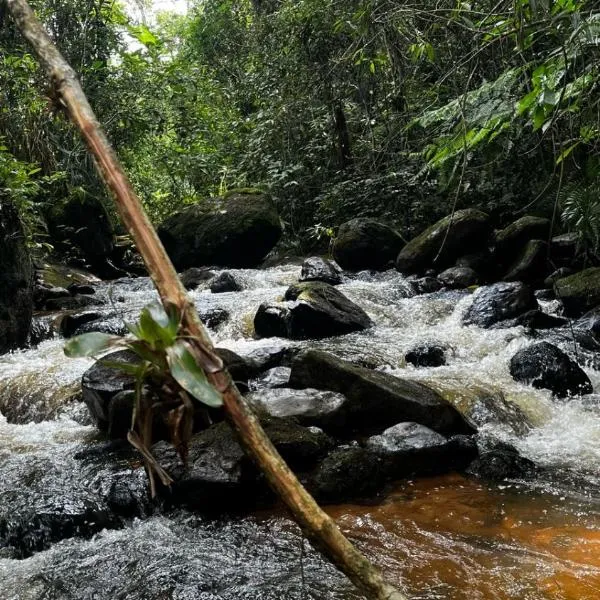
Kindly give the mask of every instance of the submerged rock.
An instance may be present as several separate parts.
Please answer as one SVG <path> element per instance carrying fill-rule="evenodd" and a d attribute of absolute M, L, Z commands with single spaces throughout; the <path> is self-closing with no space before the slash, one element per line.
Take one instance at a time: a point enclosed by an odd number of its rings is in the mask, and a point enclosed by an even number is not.
<path fill-rule="evenodd" d="M 159 227 L 159 236 L 177 269 L 213 265 L 237 268 L 255 268 L 275 245 L 281 236 L 282 228 L 278 214 L 265 195 L 259 193 L 253 194 L 235 193 L 223 199 L 218 199 L 211 203 L 193 205 L 170 217 Z"/>
<path fill-rule="evenodd" d="M 401 379 L 388 374 L 359 367 L 321 351 L 309 350 L 298 355 L 293 361 L 290 385 L 297 388 L 311 387 L 339 392 L 348 398 L 348 425 L 360 432 L 379 427 L 388 427 L 402 421 L 413 421 L 427 426 L 441 433 L 473 433 L 472 429 L 464 420 L 458 411 L 435 391 L 420 383 Z"/>
<path fill-rule="evenodd" d="M 371 218 L 356 218 L 341 224 L 333 248 L 333 257 L 342 268 L 352 271 L 369 270 L 383 270 L 389 267 L 393 263 L 404 243 L 402 237 L 393 229 L 387 225 Z"/>
<path fill-rule="evenodd" d="M 554 286 L 557 297 L 562 301 L 564 308 L 564 314 L 569 317 L 578 317 L 593 308 L 600 305 L 600 267 L 593 267 L 566 277 L 561 278 L 555 281 Z"/>
<path fill-rule="evenodd" d="M 560 349 L 547 342 L 541 342 L 520 350 L 510 360 L 510 371 L 513 378 L 517 381 L 529 383 L 537 389 L 549 389 L 557 396 L 562 398 L 574 395 L 592 393 L 593 387 L 588 377 L 582 369 Z"/>
<path fill-rule="evenodd" d="M 291 367 L 279 366 L 267 370 L 258 377 L 252 382 L 252 389 L 265 389 L 263 388 L 272 389 L 286 387 L 289 382 L 289 379 L 291 371 Z"/>
<path fill-rule="evenodd" d="M 475 252 L 486 247 L 491 233 L 491 227 L 488 215 L 475 209 L 466 209 L 457 211 L 434 224 L 408 243 L 400 252 L 396 261 L 396 268 L 403 273 L 418 273 L 434 265 L 440 268 L 454 264 L 457 258 L 462 255 Z"/>
<path fill-rule="evenodd" d="M 424 277 L 410 280 L 409 283 L 415 295 L 417 295 L 436 292 L 442 289 L 442 284 L 437 278 L 429 276 Z"/>
<path fill-rule="evenodd" d="M 371 320 L 363 310 L 331 285 L 321 282 L 303 282 L 290 287 L 284 296 L 288 303 L 261 304 L 254 320 L 255 333 L 261 337 L 286 337 L 292 339 L 300 339 L 321 338 L 344 334 L 365 329 L 373 325 Z"/>
<path fill-rule="evenodd" d="M 202 283 L 211 280 L 215 275 L 214 271 L 207 268 L 190 267 L 180 274 L 180 278 L 182 283 L 187 290 L 192 290 L 197 288 Z"/>
<path fill-rule="evenodd" d="M 233 274 L 225 270 L 212 280 L 209 287 L 212 293 L 216 293 L 235 292 L 242 291 L 245 287 L 240 277 Z"/>
<path fill-rule="evenodd" d="M 336 285 L 342 282 L 341 268 L 335 262 L 318 257 L 309 257 L 302 264 L 299 281 L 321 281 L 332 285 Z"/>
<path fill-rule="evenodd" d="M 478 275 L 472 268 L 455 266 L 447 269 L 438 275 L 438 280 L 445 286 L 454 289 L 466 288 L 474 285 L 478 283 Z"/>
<path fill-rule="evenodd" d="M 445 351 L 444 347 L 436 345 L 421 345 L 412 349 L 406 353 L 405 358 L 406 362 L 418 367 L 438 367 L 446 364 Z"/>
<path fill-rule="evenodd" d="M 3 199 L 0 203 L 0 354 L 21 346 L 26 343 L 30 332 L 33 310 L 33 269 L 24 231 L 18 213 L 11 203 Z"/>
<path fill-rule="evenodd" d="M 532 289 L 528 286 L 520 282 L 501 282 L 492 285 L 479 288 L 473 293 L 473 301 L 463 318 L 463 323 L 467 325 L 472 324 L 487 328 L 501 321 L 517 317 L 526 311 L 538 308 L 538 304 Z"/>
<path fill-rule="evenodd" d="M 515 447 L 507 443 L 496 440 L 492 441 L 488 440 L 480 450 L 479 457 L 474 460 L 468 467 L 467 472 L 480 478 L 487 480 L 496 482 L 511 479 L 530 479 L 536 475 L 538 470 L 535 464 L 530 460 L 522 456 Z"/>

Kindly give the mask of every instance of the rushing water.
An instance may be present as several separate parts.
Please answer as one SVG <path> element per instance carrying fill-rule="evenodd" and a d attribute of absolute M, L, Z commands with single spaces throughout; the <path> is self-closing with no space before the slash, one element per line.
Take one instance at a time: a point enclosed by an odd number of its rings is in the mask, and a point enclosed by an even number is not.
<path fill-rule="evenodd" d="M 534 483 L 510 482 L 495 486 L 456 475 L 397 483 L 379 504 L 328 507 L 343 529 L 410 597 L 419 599 L 544 600 L 594 600 L 600 597 L 600 395 L 557 402 L 546 392 L 513 382 L 507 364 L 514 352 L 532 342 L 522 328 L 487 330 L 461 326 L 461 317 L 471 301 L 468 293 L 435 294 L 410 298 L 408 283 L 397 273 L 360 274 L 339 288 L 369 313 L 377 326 L 365 332 L 313 342 L 252 339 L 252 320 L 259 303 L 279 299 L 300 274 L 296 265 L 258 271 L 234 271 L 246 281 L 247 289 L 240 293 L 213 294 L 201 288 L 191 294 L 200 309 L 224 308 L 231 314 L 229 321 L 212 332 L 215 342 L 243 354 L 276 344 L 318 347 L 404 377 L 424 381 L 455 401 L 474 387 L 498 391 L 521 408 L 534 426 L 524 436 L 498 424 L 487 424 L 489 433 L 513 443 L 525 455 L 546 468 L 548 476 Z M 303 542 L 296 525 L 282 512 L 274 510 L 250 516 L 210 519 L 183 512 L 132 519 L 124 529 L 91 531 L 87 539 L 75 537 L 57 543 L 20 561 L 0 548 L 0 600 L 14 600 L 313 599 L 351 600 L 361 598 L 346 579 Z M 49 339 L 33 349 L 0 357 L 0 405 L 13 423 L 0 416 L 0 506 L 17 495 L 39 511 L 46 501 L 63 501 L 65 511 L 81 505 L 103 484 L 77 458 L 77 453 L 98 438 L 81 404 L 72 399 L 80 377 L 91 362 L 64 358 L 61 339 Z M 144 279 L 105 285 L 115 319 L 133 320 L 138 309 L 154 297 L 150 284 Z M 449 347 L 447 366 L 420 370 L 404 364 L 403 356 L 411 346 L 431 340 Z M 600 373 L 586 366 L 595 389 L 600 389 Z M 123 467 L 123 477 L 132 475 Z"/>

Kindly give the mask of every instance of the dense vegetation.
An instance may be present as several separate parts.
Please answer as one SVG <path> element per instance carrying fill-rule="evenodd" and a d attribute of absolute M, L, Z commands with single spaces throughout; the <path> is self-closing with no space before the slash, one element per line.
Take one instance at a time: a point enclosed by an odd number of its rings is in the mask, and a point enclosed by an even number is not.
<path fill-rule="evenodd" d="M 384 217 L 407 236 L 455 208 L 477 206 L 491 213 L 499 226 L 515 214 L 536 213 L 562 220 L 564 229 L 578 231 L 584 249 L 594 256 L 600 243 L 599 124 L 600 13 L 593 2 L 574 0 L 533 0 L 402 2 L 387 0 L 196 0 L 187 16 L 161 15 L 152 27 L 132 22 L 124 6 L 110 0 L 37 0 L 32 3 L 68 59 L 81 75 L 82 84 L 156 224 L 183 206 L 235 188 L 252 187 L 270 192 L 286 225 L 287 240 L 305 249 L 318 238 L 327 239 L 344 220 L 363 215 Z M 35 244 L 45 243 L 42 215 L 67 198 L 92 196 L 107 201 L 83 146 L 52 98 L 41 95 L 45 85 L 39 68 L 8 18 L 4 18 L 0 33 L 0 193 L 16 200 Z"/>

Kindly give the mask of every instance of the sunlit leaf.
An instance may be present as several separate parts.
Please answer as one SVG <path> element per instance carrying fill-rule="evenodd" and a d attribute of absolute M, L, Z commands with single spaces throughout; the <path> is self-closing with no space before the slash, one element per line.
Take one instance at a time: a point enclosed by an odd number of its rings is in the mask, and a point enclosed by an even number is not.
<path fill-rule="evenodd" d="M 121 337 L 98 332 L 91 332 L 74 337 L 67 341 L 64 347 L 64 352 L 66 356 L 74 358 L 77 357 L 87 357 L 96 355 L 115 346 L 121 345 L 125 342 Z"/>

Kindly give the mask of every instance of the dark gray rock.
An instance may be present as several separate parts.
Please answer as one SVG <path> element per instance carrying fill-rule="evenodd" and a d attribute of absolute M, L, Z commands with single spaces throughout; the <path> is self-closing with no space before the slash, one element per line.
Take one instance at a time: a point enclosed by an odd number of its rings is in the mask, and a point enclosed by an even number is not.
<path fill-rule="evenodd" d="M 479 288 L 473 293 L 473 302 L 462 319 L 465 325 L 474 324 L 480 327 L 489 327 L 503 320 L 515 318 L 524 313 L 538 308 L 538 304 L 532 289 L 528 286 L 520 282 L 502 282 Z"/>
<path fill-rule="evenodd" d="M 334 391 L 343 394 L 349 400 L 348 425 L 356 430 L 365 431 L 379 427 L 387 427 L 403 421 L 413 421 L 427 426 L 441 433 L 473 433 L 472 429 L 455 408 L 437 393 L 423 384 L 398 378 L 386 373 L 374 371 L 354 365 L 321 351 L 309 350 L 298 355 L 293 361 L 290 382 L 291 387 L 300 388 L 309 387 Z"/>
<path fill-rule="evenodd" d="M 7 200 L 3 199 L 0 203 L 0 354 L 26 344 L 30 332 L 33 310 L 33 281 L 34 273 L 23 227 L 16 209 Z"/>
<path fill-rule="evenodd" d="M 579 237 L 577 232 L 572 232 L 552 237 L 550 244 L 550 250 L 552 263 L 559 267 L 578 268 L 582 268 L 581 259 L 579 255 Z"/>
<path fill-rule="evenodd" d="M 560 267 L 552 272 L 544 281 L 543 283 L 546 288 L 552 289 L 556 281 L 562 278 L 567 277 L 575 273 L 572 268 L 566 267 Z"/>
<path fill-rule="evenodd" d="M 438 275 L 438 280 L 445 286 L 454 289 L 466 288 L 478 284 L 478 275 L 472 268 L 455 266 L 447 269 Z"/>
<path fill-rule="evenodd" d="M 512 223 L 502 230 L 497 232 L 495 236 L 495 243 L 496 253 L 505 264 L 512 262 L 527 244 L 531 240 L 541 240 L 546 241 L 549 239 L 551 224 L 550 219 L 532 216 L 524 216 Z"/>
<path fill-rule="evenodd" d="M 519 253 L 503 278 L 504 281 L 518 281 L 535 283 L 543 281 L 548 274 L 551 268 L 548 259 L 548 247 L 545 241 L 533 239 L 527 242 L 521 253 Z"/>
<path fill-rule="evenodd" d="M 529 480 L 537 474 L 538 470 L 535 464 L 530 460 L 522 456 L 512 445 L 497 440 L 493 443 L 487 443 L 485 448 L 481 449 L 479 457 L 474 460 L 468 468 L 467 472 L 480 478 L 487 480 L 496 482 L 513 479 Z"/>
<path fill-rule="evenodd" d="M 278 241 L 282 232 L 281 222 L 277 213 L 266 196 L 259 194 L 234 193 L 226 198 L 191 206 L 168 218 L 159 229 L 159 235 L 177 269 L 184 269 L 192 267 L 213 265 L 236 268 L 247 268 L 256 267 L 275 245 Z"/>
<path fill-rule="evenodd" d="M 514 326 L 523 326 L 535 330 L 550 329 L 564 326 L 568 323 L 567 319 L 548 314 L 540 310 L 530 310 L 514 319 Z"/>
<path fill-rule="evenodd" d="M 569 317 L 578 317 L 600 304 L 600 267 L 592 267 L 566 277 L 561 278 L 555 281 L 554 287 L 557 297 L 562 301 L 564 308 L 564 314 Z"/>
<path fill-rule="evenodd" d="M 211 282 L 209 287 L 212 293 L 216 293 L 237 292 L 242 291 L 245 287 L 240 277 L 233 274 L 227 271 L 224 271 L 215 277 Z"/>
<path fill-rule="evenodd" d="M 393 229 L 387 225 L 371 218 L 356 218 L 341 224 L 333 248 L 333 256 L 337 263 L 344 269 L 352 271 L 369 270 L 383 270 L 392 265 L 404 243 L 402 237 Z"/>
<path fill-rule="evenodd" d="M 80 329 L 83 325 L 97 321 L 103 317 L 102 313 L 91 311 L 77 314 L 65 314 L 60 321 L 59 329 L 62 336 L 68 338 L 79 334 Z"/>
<path fill-rule="evenodd" d="M 486 247 L 492 232 L 489 217 L 483 212 L 473 209 L 466 209 L 457 211 L 434 224 L 408 243 L 400 252 L 396 261 L 396 268 L 403 273 L 419 273 L 430 267 L 444 268 L 453 264 L 460 255 L 475 253 Z"/>
<path fill-rule="evenodd" d="M 535 388 L 552 390 L 553 394 L 561 398 L 573 395 L 592 393 L 593 387 L 588 377 L 582 369 L 560 349 L 547 342 L 541 342 L 520 350 L 510 360 L 510 371 L 513 378 L 517 381 L 529 383 Z"/>
<path fill-rule="evenodd" d="M 247 358 L 253 361 L 261 372 L 279 366 L 290 366 L 293 358 L 298 352 L 298 348 L 287 346 L 283 344 L 261 346 L 248 353 Z"/>
<path fill-rule="evenodd" d="M 70 296 L 47 299 L 44 305 L 44 309 L 48 311 L 56 311 L 75 310 L 82 309 L 94 306 L 100 306 L 105 305 L 105 301 L 99 298 L 88 295 L 78 295 L 74 296 Z"/>
<path fill-rule="evenodd" d="M 341 268 L 335 262 L 319 257 L 309 257 L 302 263 L 300 281 L 321 281 L 332 285 L 336 285 L 342 282 Z"/>
<path fill-rule="evenodd" d="M 187 290 L 192 290 L 197 288 L 202 283 L 211 280 L 215 275 L 214 271 L 206 268 L 191 267 L 180 274 L 180 278 L 182 283 Z"/>
<path fill-rule="evenodd" d="M 96 289 L 91 285 L 87 284 L 83 284 L 74 282 L 69 285 L 67 289 L 71 295 L 76 295 L 80 294 L 85 295 L 92 295 L 96 293 Z"/>
<path fill-rule="evenodd" d="M 259 337 L 286 337 L 292 339 L 302 339 L 321 338 L 344 334 L 362 330 L 372 326 L 371 320 L 363 310 L 331 285 L 321 282 L 303 282 L 290 287 L 284 295 L 289 304 L 264 304 L 260 306 L 254 320 L 255 332 Z"/>
<path fill-rule="evenodd" d="M 288 385 L 291 372 L 291 367 L 279 366 L 267 370 L 254 380 L 251 387 L 254 389 L 261 389 L 268 388 L 266 389 L 282 388 Z"/>
<path fill-rule="evenodd" d="M 418 367 L 438 367 L 446 364 L 445 351 L 445 347 L 434 345 L 419 345 L 406 353 L 405 358 L 406 362 Z"/>
<path fill-rule="evenodd" d="M 421 278 L 415 279 L 409 281 L 410 285 L 413 290 L 415 295 L 419 295 L 423 294 L 436 292 L 442 289 L 442 284 L 436 277 L 426 276 Z"/>
<path fill-rule="evenodd" d="M 318 390 L 309 388 L 301 390 L 286 388 L 278 388 L 274 389 L 264 389 L 250 394 L 246 397 L 259 413 L 278 418 L 293 417 L 301 424 L 305 426 L 315 426 L 327 431 L 340 432 L 346 425 L 346 414 L 348 407 L 348 402 L 344 395 L 335 392 Z"/>
<path fill-rule="evenodd" d="M 259 367 L 252 359 L 238 355 L 237 353 L 225 348 L 216 348 L 215 351 L 220 356 L 234 381 L 243 394 L 249 389 L 249 380 L 255 378 L 259 373 Z"/>

